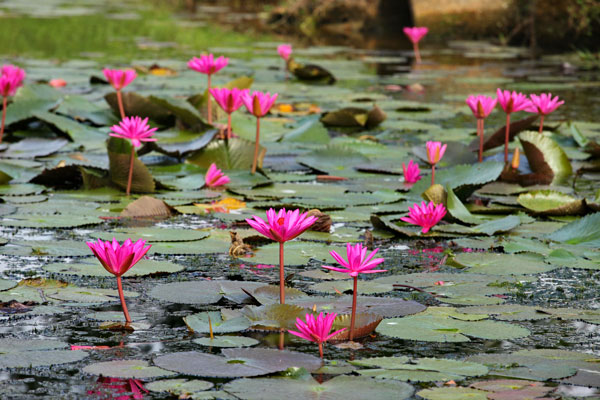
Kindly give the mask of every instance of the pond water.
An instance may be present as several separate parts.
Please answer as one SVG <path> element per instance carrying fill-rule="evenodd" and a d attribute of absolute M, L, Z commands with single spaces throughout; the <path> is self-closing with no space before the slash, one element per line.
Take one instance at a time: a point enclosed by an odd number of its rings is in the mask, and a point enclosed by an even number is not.
<path fill-rule="evenodd" d="M 26 69 L 27 80 L 7 109 L 7 128 L 0 158 L 0 273 L 0 397 L 9 399 L 50 398 L 173 398 L 186 393 L 195 399 L 325 398 L 330 399 L 451 399 L 600 398 L 600 301 L 600 213 L 598 146 L 600 131 L 600 71 L 580 65 L 572 55 L 551 55 L 531 60 L 526 49 L 501 47 L 485 42 L 449 41 L 445 46 L 421 44 L 422 64 L 416 64 L 402 37 L 395 49 L 366 49 L 337 46 L 306 47 L 291 39 L 295 61 L 320 65 L 336 77 L 335 85 L 305 82 L 285 73 L 275 47 L 285 39 L 254 33 L 240 34 L 240 21 L 251 24 L 256 14 L 201 7 L 194 17 L 153 2 L 37 1 L 0 1 L 0 53 L 4 60 Z M 521 148 L 519 174 L 538 172 L 539 163 L 520 144 L 533 141 L 556 177 L 568 166 L 564 179 L 529 187 L 498 181 L 503 168 L 503 146 L 489 147 L 481 165 L 469 145 L 475 140 L 476 122 L 464 99 L 471 94 L 494 95 L 497 87 L 529 93 L 552 92 L 566 103 L 545 119 L 542 136 L 512 141 L 509 149 Z M 335 264 L 329 250 L 345 254 L 345 242 L 362 243 L 369 231 L 387 272 L 359 276 L 359 310 L 384 318 L 376 328 L 349 347 L 343 342 L 325 343 L 325 367 L 319 366 L 317 345 L 278 331 L 312 309 L 349 314 L 353 282 L 320 267 Z M 125 90 L 127 111 L 139 110 L 157 127 L 157 147 L 145 147 L 133 179 L 171 207 L 172 217 L 147 219 L 121 218 L 122 212 L 142 195 L 125 196 L 118 149 L 107 156 L 107 137 L 119 111 L 104 99 L 113 92 L 101 73 L 104 67 L 135 67 L 139 76 Z M 250 175 L 249 170 L 256 122 L 246 111 L 233 113 L 234 140 L 229 143 L 211 138 L 216 133 L 204 124 L 205 108 L 194 106 L 206 88 L 205 76 L 187 68 L 187 60 L 206 51 L 229 57 L 229 65 L 213 76 L 213 87 L 232 82 L 279 94 L 274 110 L 261 120 L 262 174 Z M 285 245 L 288 307 L 278 308 L 278 246 L 249 228 L 244 219 L 281 207 L 321 210 L 332 218 L 330 233 L 309 231 Z M 86 240 L 144 238 L 154 247 L 123 279 L 133 330 L 125 329 L 114 278 L 91 256 Z M 448 216 L 428 234 L 399 220 L 430 186 L 424 143 L 434 139 L 450 145 L 435 174 L 445 190 Z M 232 178 L 226 189 L 203 189 L 205 171 L 213 160 Z M 345 127 L 320 122 L 321 115 L 349 107 L 362 108 Z M 410 188 L 403 183 L 401 162 L 418 161 L 423 179 Z M 232 229 L 253 249 L 251 256 L 235 258 L 229 255 Z M 486 136 L 503 128 L 506 116 L 499 107 L 485 120 Z M 238 209 L 205 211 L 224 198 L 245 203 Z M 364 119 L 374 106 L 387 115 L 371 127 Z M 208 336 L 208 315 L 217 336 L 234 348 L 224 350 Z M 52 89 L 46 82 L 63 78 L 67 86 Z M 222 111 L 215 116 L 219 127 L 227 121 Z M 523 112 L 513 115 L 513 122 L 530 116 Z M 539 120 L 529 126 L 537 132 Z"/>

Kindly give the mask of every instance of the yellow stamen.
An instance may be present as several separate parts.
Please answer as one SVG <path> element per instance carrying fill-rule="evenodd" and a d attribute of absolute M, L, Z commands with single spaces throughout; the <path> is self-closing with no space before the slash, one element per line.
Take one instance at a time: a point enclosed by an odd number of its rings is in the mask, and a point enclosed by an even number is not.
<path fill-rule="evenodd" d="M 515 149 L 511 165 L 513 169 L 518 169 L 520 163 L 519 148 L 515 148 Z"/>

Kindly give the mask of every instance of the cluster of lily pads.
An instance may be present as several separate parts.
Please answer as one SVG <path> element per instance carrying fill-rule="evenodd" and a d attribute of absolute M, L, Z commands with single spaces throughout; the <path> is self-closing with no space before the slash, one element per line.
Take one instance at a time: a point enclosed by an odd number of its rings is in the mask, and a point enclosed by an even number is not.
<path fill-rule="evenodd" d="M 27 66 L 28 81 L 6 106 L 6 130 L 0 161 L 1 226 L 7 234 L 0 251 L 13 266 L 0 283 L 0 297 L 8 325 L 30 327 L 38 323 L 44 339 L 16 332 L 0 340 L 0 369 L 53 368 L 64 373 L 74 364 L 87 376 L 101 376 L 87 394 L 130 393 L 132 397 L 163 393 L 196 398 L 280 399 L 285 396 L 357 399 L 403 399 L 415 395 L 426 399 L 557 398 L 556 383 L 598 387 L 598 356 L 579 347 L 562 351 L 560 334 L 540 341 L 547 326 L 599 325 L 600 311 L 584 304 L 574 306 L 527 298 L 527 290 L 560 269 L 570 268 L 592 282 L 600 268 L 600 196 L 596 189 L 599 124 L 549 122 L 536 128 L 537 115 L 510 123 L 483 137 L 482 162 L 478 163 L 479 140 L 473 137 L 467 108 L 402 99 L 362 68 L 363 62 L 323 58 L 323 66 L 297 65 L 286 48 L 280 50 L 289 70 L 283 74 L 271 59 L 231 60 L 218 75 L 199 59 L 191 63 L 208 74 L 211 88 L 203 86 L 185 64 L 137 66 L 135 76 L 131 69 L 89 76 L 89 65 L 72 67 L 80 79 L 58 89 L 41 82 L 56 77 L 33 65 Z M 431 86 L 436 74 L 421 63 L 402 86 L 401 94 L 410 97 L 410 79 Z M 514 146 L 520 144 L 524 153 L 518 165 L 503 162 L 506 133 Z M 266 103 L 244 91 L 252 86 L 261 92 L 277 92 Z M 421 179 L 416 159 L 432 165 L 431 179 Z M 446 128 L 442 122 L 463 118 L 465 128 Z M 147 357 L 138 343 L 158 344 Z M 211 94 L 224 111 L 223 116 L 210 106 Z M 427 249 L 422 259 L 408 250 Z M 326 360 L 321 345 L 330 340 Z M 74 328 L 91 334 L 65 334 Z M 319 346 L 305 346 L 304 339 L 316 342 Z M 249 113 L 235 112 L 244 103 Z M 372 280 L 361 274 L 379 272 Z"/>

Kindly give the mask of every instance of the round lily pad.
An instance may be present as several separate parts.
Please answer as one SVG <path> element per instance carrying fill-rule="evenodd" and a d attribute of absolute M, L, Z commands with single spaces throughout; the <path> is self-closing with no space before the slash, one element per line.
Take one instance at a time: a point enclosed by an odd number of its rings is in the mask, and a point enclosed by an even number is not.
<path fill-rule="evenodd" d="M 75 227 L 99 224 L 103 222 L 99 218 L 91 216 L 69 216 L 67 217 L 63 215 L 37 215 L 31 214 L 23 215 L 13 214 L 8 218 L 4 218 L 0 223 L 0 225 L 12 227 L 45 228 L 71 228 Z"/>
<path fill-rule="evenodd" d="M 150 391 L 159 392 L 167 392 L 173 395 L 178 396 L 187 395 L 211 389 L 215 385 L 211 382 L 201 380 L 171 379 L 165 379 L 148 383 L 145 387 Z"/>
<path fill-rule="evenodd" d="M 5 279 L 0 279 L 0 291 L 8 290 L 9 289 L 14 288 L 17 284 L 17 282 Z"/>
<path fill-rule="evenodd" d="M 383 317 L 397 317 L 419 313 L 425 310 L 426 306 L 414 301 L 401 299 L 396 297 L 387 297 L 357 296 L 357 312 L 379 315 Z M 314 297 L 294 299 L 288 302 L 308 309 L 312 309 L 315 305 L 317 312 L 335 312 L 339 314 L 350 314 L 352 306 L 352 296 L 322 297 Z"/>
<path fill-rule="evenodd" d="M 358 366 L 376 368 L 378 369 L 362 369 L 357 371 L 360 375 L 382 379 L 394 379 L 403 381 L 420 382 L 427 382 L 440 381 L 445 382 L 451 380 L 462 380 L 468 377 L 487 375 L 489 369 L 482 364 L 457 360 L 428 358 L 410 359 L 407 357 L 376 357 L 352 361 L 351 363 Z"/>
<path fill-rule="evenodd" d="M 44 269 L 49 272 L 68 275 L 87 276 L 94 276 L 115 277 L 104 269 L 97 259 L 89 259 L 84 262 L 72 263 L 55 263 L 44 266 Z M 161 261 L 146 259 L 142 259 L 124 274 L 123 277 L 134 276 L 142 276 L 160 273 L 171 273 L 178 272 L 184 269 L 184 265 L 172 263 L 168 261 Z"/>
<path fill-rule="evenodd" d="M 258 307 L 248 306 L 242 309 L 242 313 L 250 322 L 253 329 L 264 330 L 289 329 L 295 328 L 297 318 L 303 319 L 308 312 L 305 308 L 290 304 L 271 304 Z"/>
<path fill-rule="evenodd" d="M 68 347 L 67 343 L 55 340 L 48 340 L 44 339 L 40 340 L 35 339 L 31 340 L 23 339 L 4 338 L 0 340 L 0 368 L 25 368 L 56 365 L 80 361 L 87 357 L 87 353 L 79 350 L 73 351 L 64 349 Z"/>
<path fill-rule="evenodd" d="M 189 229 L 157 228 L 129 228 L 127 229 L 122 229 L 111 232 L 95 232 L 91 234 L 92 237 L 99 238 L 103 240 L 112 240 L 114 236 L 118 241 L 123 241 L 129 238 L 133 240 L 142 239 L 146 240 L 151 243 L 158 242 L 174 242 L 193 241 L 203 239 L 209 235 L 209 232 Z"/>
<path fill-rule="evenodd" d="M 484 253 L 460 253 L 454 257 L 454 262 L 464 266 L 469 267 L 468 272 L 474 273 L 498 275 L 518 275 L 535 274 L 550 271 L 558 267 L 544 263 L 544 258 L 537 254 L 528 253 L 514 254 Z"/>
<path fill-rule="evenodd" d="M 279 378 L 238 379 L 225 385 L 224 390 L 244 400 L 279 400 L 287 398 L 306 399 L 351 400 L 401 400 L 410 398 L 415 390 L 409 384 L 396 381 L 374 382 L 369 378 L 342 375 L 335 377 L 320 384 L 313 377 L 307 377 L 303 379 Z"/>
<path fill-rule="evenodd" d="M 207 280 L 203 281 L 175 282 L 157 285 L 149 292 L 150 296 L 158 300 L 176 303 L 189 304 L 212 304 L 217 302 L 224 297 L 236 302 L 242 302 L 249 299 L 248 295 L 244 293 L 242 289 L 251 292 L 257 288 L 265 285 L 257 282 L 229 281 L 227 280 Z"/>
<path fill-rule="evenodd" d="M 329 253 L 332 250 L 337 250 L 339 253 L 345 250 L 326 245 L 327 244 L 318 243 L 295 241 L 284 243 L 284 264 L 288 266 L 301 265 L 306 265 L 310 259 L 315 259 L 323 262 L 332 259 Z M 257 249 L 254 256 L 250 258 L 244 259 L 244 263 L 275 265 L 279 265 L 279 243 L 273 243 L 261 247 Z"/>
<path fill-rule="evenodd" d="M 423 399 L 432 400 L 468 400 L 466 399 L 475 400 L 488 400 L 487 392 L 471 388 L 455 387 L 443 387 L 439 388 L 425 389 L 415 393 Z"/>
<path fill-rule="evenodd" d="M 92 375 L 100 375 L 110 377 L 126 379 L 145 379 L 172 376 L 177 374 L 158 367 L 150 366 L 147 361 L 141 360 L 116 360 L 114 361 L 102 362 L 91 364 L 83 368 L 83 372 Z"/>
<path fill-rule="evenodd" d="M 209 337 L 205 337 L 193 340 L 193 342 L 199 344 L 203 346 L 214 347 L 228 348 L 243 347 L 249 347 L 254 346 L 260 343 L 258 340 L 249 337 L 239 336 L 214 336 L 213 340 Z"/>
<path fill-rule="evenodd" d="M 243 331 L 250 327 L 251 323 L 245 316 L 228 319 L 223 319 L 221 312 L 212 311 L 210 312 L 201 312 L 184 317 L 184 321 L 189 329 L 196 333 L 210 333 L 211 324 L 213 333 L 226 333 Z"/>
<path fill-rule="evenodd" d="M 318 369 L 321 365 L 321 360 L 316 357 L 302 353 L 272 349 L 245 349 L 226 349 L 222 351 L 223 356 L 219 356 L 192 351 L 188 352 L 173 353 L 157 357 L 153 362 L 162 368 L 188 375 L 208 377 L 223 378 L 243 377 L 263 375 L 285 370 L 291 367 L 302 367 L 310 371 Z"/>

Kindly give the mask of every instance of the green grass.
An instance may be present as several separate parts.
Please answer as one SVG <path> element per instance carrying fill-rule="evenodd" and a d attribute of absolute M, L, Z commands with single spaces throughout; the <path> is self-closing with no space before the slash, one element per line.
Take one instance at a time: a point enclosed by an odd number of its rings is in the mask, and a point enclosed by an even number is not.
<path fill-rule="evenodd" d="M 209 49 L 211 45 L 222 47 L 241 47 L 266 38 L 250 34 L 242 34 L 215 26 L 191 27 L 182 24 L 166 10 L 139 11 L 142 18 L 135 20 L 118 20 L 106 18 L 102 15 L 51 18 L 11 17 L 0 18 L 0 55 L 6 57 L 22 56 L 63 60 L 82 58 L 87 53 L 100 53 L 100 59 L 124 62 L 136 58 L 161 56 L 161 58 L 194 55 Z M 135 41 L 140 38 L 156 42 L 176 42 L 178 47 L 157 49 L 140 49 Z"/>

